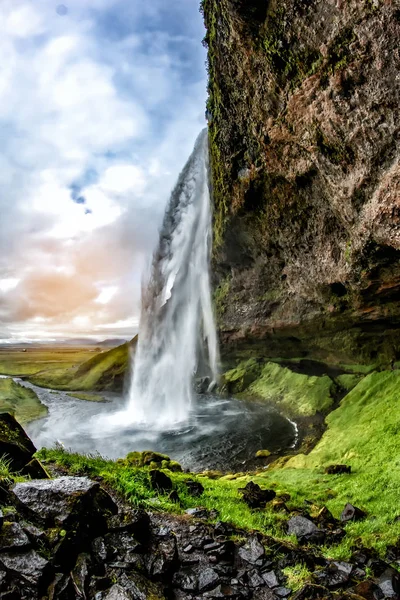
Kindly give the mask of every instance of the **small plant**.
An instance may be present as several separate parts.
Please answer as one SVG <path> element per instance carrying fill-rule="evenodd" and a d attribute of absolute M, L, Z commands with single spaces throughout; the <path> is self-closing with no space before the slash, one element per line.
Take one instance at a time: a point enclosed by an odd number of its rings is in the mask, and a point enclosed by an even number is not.
<path fill-rule="evenodd" d="M 312 576 L 311 572 L 304 564 L 300 563 L 292 567 L 287 567 L 283 569 L 283 572 L 287 578 L 287 586 L 295 592 L 301 589 L 307 582 L 311 581 Z"/>

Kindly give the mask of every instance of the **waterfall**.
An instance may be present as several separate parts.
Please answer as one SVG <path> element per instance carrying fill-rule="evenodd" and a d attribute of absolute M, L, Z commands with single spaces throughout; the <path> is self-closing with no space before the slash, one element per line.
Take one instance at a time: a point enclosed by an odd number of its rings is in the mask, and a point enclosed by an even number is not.
<path fill-rule="evenodd" d="M 193 399 L 193 378 L 206 365 L 211 381 L 217 379 L 218 363 L 218 346 L 212 306 L 209 267 L 211 243 L 211 211 L 208 181 L 208 136 L 206 128 L 199 135 L 192 154 L 180 175 L 169 201 L 160 233 L 158 245 L 154 253 L 150 271 L 142 290 L 142 306 L 137 349 L 133 359 L 127 415 L 129 422 L 157 429 L 171 428 L 187 420 Z"/>

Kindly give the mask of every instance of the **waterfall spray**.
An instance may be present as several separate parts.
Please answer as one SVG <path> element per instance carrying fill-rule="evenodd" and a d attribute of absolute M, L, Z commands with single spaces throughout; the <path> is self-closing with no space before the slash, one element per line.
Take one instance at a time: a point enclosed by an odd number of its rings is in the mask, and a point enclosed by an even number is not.
<path fill-rule="evenodd" d="M 205 357 L 211 380 L 216 380 L 218 368 L 218 346 L 212 306 L 209 269 L 211 242 L 211 212 L 208 179 L 208 138 L 206 128 L 198 137 L 192 154 L 180 175 L 168 205 L 148 278 L 142 290 L 142 307 L 137 350 L 133 360 L 127 417 L 130 422 L 157 429 L 175 426 L 188 418 L 193 396 L 193 378 L 199 367 L 200 357 Z"/>

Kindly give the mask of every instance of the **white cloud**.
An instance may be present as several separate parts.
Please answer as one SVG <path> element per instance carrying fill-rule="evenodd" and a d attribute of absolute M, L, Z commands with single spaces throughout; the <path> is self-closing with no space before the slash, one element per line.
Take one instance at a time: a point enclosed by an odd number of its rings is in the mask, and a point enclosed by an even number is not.
<path fill-rule="evenodd" d="M 0 4 L 0 52 L 2 59 L 0 78 L 0 132 L 2 143 L 0 162 L 0 290 L 3 295 L 0 307 L 0 336 L 71 333 L 101 329 L 129 332 L 138 321 L 141 270 L 152 248 L 168 195 L 203 123 L 205 92 L 204 54 L 200 42 L 203 32 L 196 5 L 182 0 L 171 0 L 167 11 L 163 0 L 155 0 L 150 4 L 135 0 L 68 0 L 68 15 L 58 16 L 54 0 L 3 0 Z"/>

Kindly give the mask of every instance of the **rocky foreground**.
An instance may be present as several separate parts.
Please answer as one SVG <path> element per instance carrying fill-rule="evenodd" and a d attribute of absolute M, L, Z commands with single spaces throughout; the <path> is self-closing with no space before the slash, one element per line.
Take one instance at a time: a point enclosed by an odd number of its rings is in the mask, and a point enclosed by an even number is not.
<path fill-rule="evenodd" d="M 355 548 L 350 562 L 335 561 L 324 558 L 319 548 L 320 544 L 334 545 L 345 536 L 343 525 L 350 520 L 364 519 L 365 514 L 351 505 L 346 506 L 339 522 L 325 508 L 315 517 L 310 517 L 310 506 L 288 516 L 288 532 L 298 543 L 285 542 L 256 532 L 243 531 L 218 520 L 218 512 L 201 508 L 202 485 L 193 480 L 186 487 L 200 505 L 180 516 L 133 508 L 111 490 L 102 489 L 101 482 L 85 477 L 62 476 L 51 479 L 39 462 L 32 458 L 34 447 L 20 426 L 8 414 L 0 417 L 0 451 L 7 454 L 10 467 L 17 464 L 20 471 L 35 467 L 37 479 L 20 479 L 4 475 L 0 480 L 2 511 L 0 521 L 0 598 L 10 600 L 58 599 L 135 600 L 215 598 L 236 598 L 265 600 L 323 598 L 363 598 L 367 599 L 398 598 L 400 591 L 400 575 L 394 567 L 400 563 L 400 546 L 389 549 L 388 562 L 382 561 L 373 550 Z M 250 482 L 241 492 L 244 503 L 259 511 L 272 501 L 280 511 L 289 498 L 278 498 L 273 490 L 265 490 Z M 153 468 L 148 472 L 155 500 L 160 493 L 170 493 L 179 502 L 176 491 L 170 489 L 171 480 L 165 472 Z M 309 570 L 309 577 L 296 592 L 292 573 L 301 568 Z"/>

